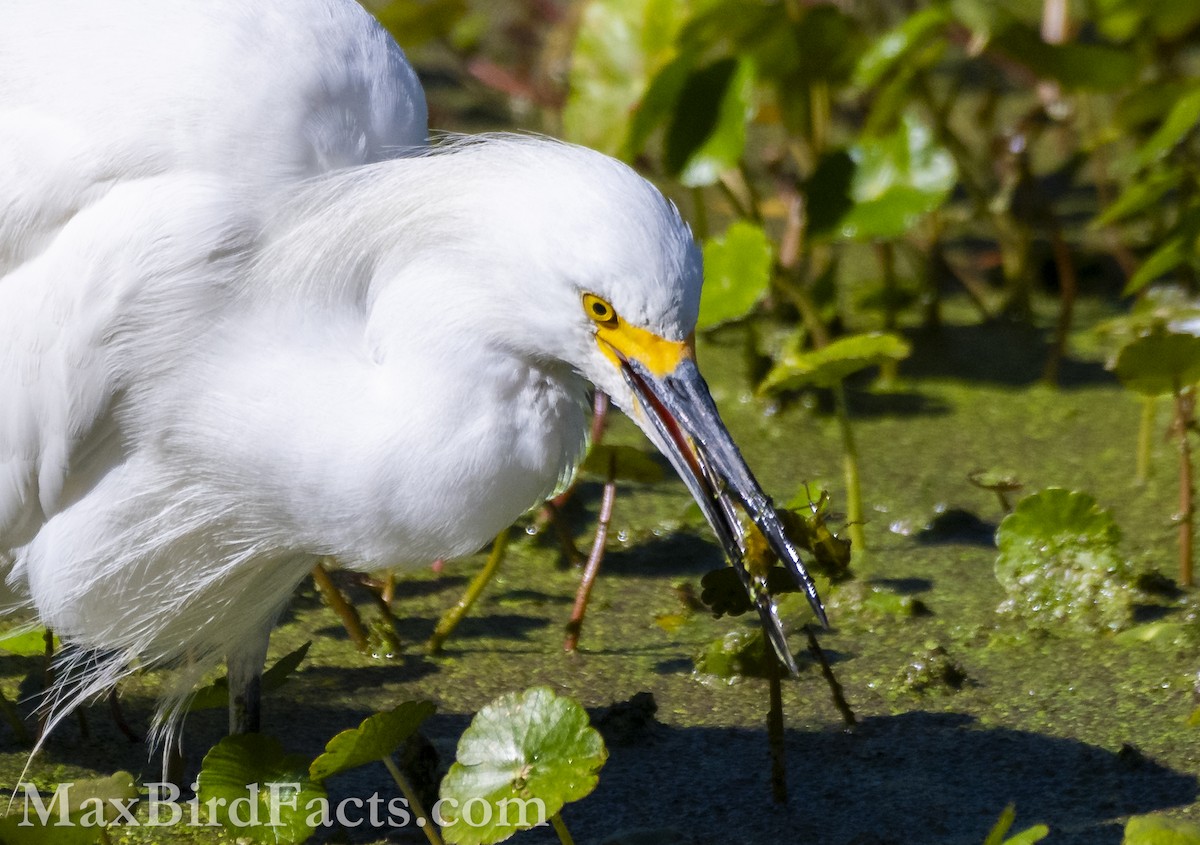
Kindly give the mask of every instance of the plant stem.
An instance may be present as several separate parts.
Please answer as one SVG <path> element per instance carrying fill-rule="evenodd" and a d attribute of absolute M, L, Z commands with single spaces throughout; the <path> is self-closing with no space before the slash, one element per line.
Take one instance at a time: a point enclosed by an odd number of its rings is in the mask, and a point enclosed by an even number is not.
<path fill-rule="evenodd" d="M 1142 399 L 1142 411 L 1140 420 L 1137 444 L 1136 467 L 1136 480 L 1140 485 L 1148 481 L 1150 471 L 1153 436 L 1153 431 L 1156 419 L 1157 403 L 1157 397 L 1145 396 Z"/>
<path fill-rule="evenodd" d="M 436 825 L 426 812 L 420 800 L 412 786 L 391 757 L 390 754 L 381 759 L 416 815 L 418 825 L 424 832 L 431 845 L 442 845 L 442 841 Z"/>
<path fill-rule="evenodd" d="M 550 819 L 553 825 L 562 845 L 574 845 L 574 841 L 566 827 L 565 823 L 562 819 L 560 813 L 555 813 Z"/>
<path fill-rule="evenodd" d="M 1176 435 L 1179 439 L 1180 459 L 1179 491 L 1180 501 L 1179 506 L 1180 510 L 1179 543 L 1180 584 L 1185 587 L 1191 587 L 1193 582 L 1192 562 L 1193 546 L 1194 492 L 1192 474 L 1189 432 L 1193 414 L 1194 398 L 1190 391 L 1181 388 L 1177 385 L 1175 392 L 1176 416 L 1175 423 Z"/>
<path fill-rule="evenodd" d="M 313 580 L 318 590 L 328 605 L 338 616 L 356 648 L 361 652 L 366 652 L 369 647 L 368 637 L 356 608 L 347 600 L 333 582 L 328 571 L 322 563 L 318 563 L 312 571 Z"/>
<path fill-rule="evenodd" d="M 610 455 L 607 478 L 603 491 L 597 526 L 592 546 L 576 596 L 572 614 L 568 623 L 564 647 L 565 651 L 572 652 L 576 650 L 590 596 L 604 555 L 607 536 L 614 506 L 616 487 L 616 464 L 615 455 Z"/>
<path fill-rule="evenodd" d="M 850 421 L 844 385 L 840 380 L 832 389 L 835 405 L 835 410 L 843 442 L 843 460 L 844 476 L 846 487 L 848 531 L 853 549 L 861 555 L 867 550 L 864 528 L 864 516 L 857 449 Z"/>
<path fill-rule="evenodd" d="M 785 728 L 782 699 L 781 680 L 781 665 L 773 650 L 767 647 L 767 665 L 770 702 L 767 719 L 769 749 L 771 762 L 771 780 L 772 796 L 775 803 L 783 805 L 788 802 L 785 735 Z"/>
<path fill-rule="evenodd" d="M 809 88 L 810 112 L 810 143 L 813 153 L 814 160 L 819 160 L 820 156 L 825 150 L 828 139 L 831 120 L 830 89 L 827 82 L 817 81 L 811 84 Z"/>
<path fill-rule="evenodd" d="M 440 653 L 445 642 L 461 620 L 468 612 L 497 571 L 504 557 L 511 532 L 511 526 L 497 535 L 485 566 L 470 583 L 467 589 L 457 603 L 441 617 L 427 644 L 427 650 L 431 655 Z"/>

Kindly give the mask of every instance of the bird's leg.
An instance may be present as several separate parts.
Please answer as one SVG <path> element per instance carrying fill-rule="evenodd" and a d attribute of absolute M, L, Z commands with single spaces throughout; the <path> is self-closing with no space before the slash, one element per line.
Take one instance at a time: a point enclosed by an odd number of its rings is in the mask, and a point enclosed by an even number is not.
<path fill-rule="evenodd" d="M 242 649 L 227 656 L 227 675 L 229 695 L 229 734 L 257 733 L 260 729 L 261 715 L 261 680 L 268 648 L 270 631 L 266 628 L 259 637 L 253 638 Z"/>

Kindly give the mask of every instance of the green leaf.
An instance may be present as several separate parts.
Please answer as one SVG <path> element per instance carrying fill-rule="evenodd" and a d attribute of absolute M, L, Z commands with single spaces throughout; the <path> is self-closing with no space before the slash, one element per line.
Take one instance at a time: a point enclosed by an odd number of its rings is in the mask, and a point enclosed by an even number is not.
<path fill-rule="evenodd" d="M 746 58 L 726 58 L 689 73 L 682 87 L 666 135 L 664 161 L 668 172 L 686 186 L 697 187 L 715 183 L 722 172 L 737 166 L 745 147 L 747 122 L 753 116 L 755 72 L 753 64 Z"/>
<path fill-rule="evenodd" d="M 1093 227 L 1105 226 L 1142 213 L 1148 210 L 1159 210 L 1160 201 L 1167 193 L 1178 189 L 1182 183 L 1183 171 L 1178 168 L 1170 168 L 1151 173 L 1145 178 L 1134 179 L 1127 184 L 1118 196 L 1094 221 Z"/>
<path fill-rule="evenodd" d="M 924 216 L 940 207 L 950 195 L 957 178 L 956 166 L 950 153 L 935 142 L 932 131 L 915 114 L 907 113 L 895 131 L 883 136 L 865 138 L 849 152 L 855 164 L 849 191 L 854 204 L 838 221 L 841 237 L 861 240 L 897 238 L 907 233 Z"/>
<path fill-rule="evenodd" d="M 1166 240 L 1140 264 L 1138 268 L 1129 278 L 1122 292 L 1122 296 L 1129 296 L 1137 293 L 1153 281 L 1186 263 L 1191 255 L 1184 237 L 1180 235 Z"/>
<path fill-rule="evenodd" d="M 265 694 L 281 687 L 301 664 L 312 643 L 308 641 L 293 651 L 283 656 L 264 672 L 261 679 L 261 691 Z M 227 707 L 229 699 L 227 677 L 221 677 L 197 691 L 189 705 L 189 712 Z"/>
<path fill-rule="evenodd" d="M 1194 86 L 1175 79 L 1165 79 L 1158 81 L 1145 83 L 1138 86 L 1119 100 L 1113 115 L 1114 126 L 1120 133 L 1139 133 L 1131 137 L 1141 137 L 1143 128 L 1149 127 L 1146 131 L 1159 126 L 1165 121 L 1167 115 L 1181 99 L 1194 89 Z"/>
<path fill-rule="evenodd" d="M 863 88 L 874 88 L 886 77 L 903 69 L 907 59 L 916 49 L 924 44 L 930 35 L 950 21 L 951 15 L 946 7 L 934 4 L 909 16 L 899 25 L 877 37 L 868 49 L 860 56 L 854 72 L 854 83 Z"/>
<path fill-rule="evenodd" d="M 614 471 L 613 477 L 617 480 L 645 484 L 658 483 L 664 479 L 663 467 L 650 455 L 634 447 L 623 445 L 602 444 L 591 447 L 580 468 L 580 472 L 594 480 L 607 481 L 610 476 L 610 465 Z"/>
<path fill-rule="evenodd" d="M 9 845 L 93 845 L 101 835 L 100 831 L 120 820 L 125 813 L 132 813 L 140 795 L 136 780 L 129 772 L 119 771 L 108 777 L 73 781 L 63 791 L 43 796 L 41 803 L 48 814 L 44 825 L 39 814 L 39 806 L 21 790 L 17 792 L 7 816 L 0 817 L 0 841 Z M 63 797 L 69 802 L 65 808 L 61 806 Z M 60 825 L 65 811 L 67 823 Z"/>
<path fill-rule="evenodd" d="M 436 706 L 430 701 L 406 701 L 389 711 L 374 714 L 365 719 L 358 727 L 340 732 L 327 743 L 325 751 L 309 765 L 309 776 L 315 781 L 323 781 L 336 774 L 388 757 L 413 735 L 424 721 L 435 712 Z"/>
<path fill-rule="evenodd" d="M 1171 645 L 1183 642 L 1188 633 L 1191 626 L 1186 623 L 1158 621 L 1135 626 L 1116 635 L 1113 641 L 1127 645 L 1138 643 L 1158 643 Z"/>
<path fill-rule="evenodd" d="M 1140 169 L 1167 155 L 1189 135 L 1193 132 L 1200 121 L 1200 86 L 1196 86 L 1177 100 L 1165 119 L 1154 134 L 1135 153 L 1135 166 Z"/>
<path fill-rule="evenodd" d="M 42 627 L 27 629 L 22 627 L 15 632 L 0 637 L 0 651 L 24 657 L 39 656 L 46 655 L 46 644 L 45 639 L 46 629 Z M 60 642 L 54 637 L 53 648 L 57 650 Z"/>
<path fill-rule="evenodd" d="M 1160 330 L 1135 339 L 1123 347 L 1118 354 L 1115 370 L 1119 380 L 1128 388 L 1149 397 L 1170 394 L 1177 389 L 1200 383 L 1200 337 Z"/>
<path fill-rule="evenodd" d="M 733 630 L 712 641 L 694 660 L 696 673 L 732 682 L 740 677 L 765 677 L 769 670 L 769 661 L 775 660 L 774 654 L 769 651 L 763 630 L 759 627 Z"/>
<path fill-rule="evenodd" d="M 671 118 L 684 88 L 694 68 L 695 58 L 691 52 L 682 52 L 663 67 L 654 77 L 634 111 L 628 123 L 628 131 L 620 151 L 620 156 L 627 161 L 631 160 L 642 152 L 653 132 Z"/>
<path fill-rule="evenodd" d="M 619 154 L 626 140 L 630 116 L 658 71 L 676 57 L 676 37 L 690 10 L 690 4 L 672 0 L 591 0 L 583 9 L 568 76 L 569 95 L 563 113 L 563 131 L 568 139 L 611 154 Z"/>
<path fill-rule="evenodd" d="M 1002 554 L 1012 551 L 1052 549 L 1060 545 L 1081 545 L 1110 548 L 1121 540 L 1121 533 L 1110 513 L 1099 506 L 1095 499 L 1086 493 L 1051 487 L 1023 498 L 1012 513 L 1006 516 L 997 530 L 997 544 Z"/>
<path fill-rule="evenodd" d="M 698 328 L 704 329 L 745 316 L 769 288 L 774 260 L 773 246 L 762 227 L 745 221 L 734 221 L 722 236 L 707 239 L 703 247 L 704 269 L 704 282 L 701 294 Z"/>
<path fill-rule="evenodd" d="M 440 796 L 446 800 L 442 813 L 448 824 L 443 831 L 446 842 L 476 845 L 499 842 L 558 813 L 565 803 L 581 799 L 593 790 L 608 753 L 598 732 L 590 726 L 587 713 L 575 700 L 559 696 L 547 687 L 536 687 L 524 692 L 505 694 L 478 712 L 458 743 L 457 759 L 441 783 Z M 517 812 L 522 802 L 541 802 L 540 811 L 525 803 L 526 814 Z M 474 819 L 484 823 L 471 825 L 470 807 L 476 807 Z M 486 802 L 491 812 L 479 811 L 480 802 Z"/>
<path fill-rule="evenodd" d="M 205 755 L 198 779 L 197 795 L 203 805 L 217 798 L 215 816 L 231 834 L 259 842 L 276 843 L 299 843 L 305 841 L 316 829 L 307 821 L 327 794 L 322 786 L 309 777 L 309 760 L 303 755 L 287 754 L 277 739 L 261 734 L 227 736 Z"/>
<path fill-rule="evenodd" d="M 994 573 L 1010 597 L 1002 607 L 1041 622 L 1068 625 L 1085 631 L 1118 630 L 1131 624 L 1136 575 L 1118 548 L 1121 533 L 1110 513 L 1085 493 L 1058 488 L 1049 488 L 1023 498 L 1001 523 L 995 536 L 999 550 Z"/>
<path fill-rule="evenodd" d="M 1049 836 L 1049 827 L 1043 824 L 1038 824 L 1010 837 L 1004 841 L 1003 845 L 1032 845 Z"/>
<path fill-rule="evenodd" d="M 1131 817 L 1126 825 L 1122 845 L 1200 845 L 1200 826 L 1188 821 L 1172 819 L 1162 815 L 1146 815 Z"/>
<path fill-rule="evenodd" d="M 99 827 L 74 823 L 70 816 L 67 825 L 59 826 L 60 818 L 55 801 L 51 814 L 44 825 L 36 813 L 36 808 L 31 806 L 28 815 L 29 824 L 25 824 L 26 818 L 21 802 L 25 799 L 18 799 L 10 814 L 0 817 L 0 843 L 7 845 L 96 845 L 99 837 Z M 44 802 L 49 808 L 52 801 L 48 798 Z"/>
<path fill-rule="evenodd" d="M 822 348 L 810 351 L 787 354 L 780 359 L 764 379 L 760 389 L 765 392 L 809 386 L 831 387 L 855 372 L 890 361 L 901 361 L 911 353 L 911 345 L 898 335 L 883 333 L 866 333 L 841 338 Z"/>

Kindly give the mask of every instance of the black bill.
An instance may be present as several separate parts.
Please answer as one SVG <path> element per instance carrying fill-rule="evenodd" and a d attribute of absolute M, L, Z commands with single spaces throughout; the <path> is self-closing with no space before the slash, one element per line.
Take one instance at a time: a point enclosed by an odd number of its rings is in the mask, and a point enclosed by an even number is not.
<path fill-rule="evenodd" d="M 623 376 L 639 400 L 665 452 L 701 508 L 759 612 L 765 630 L 777 654 L 794 675 L 798 672 L 774 603 L 766 588 L 765 580 L 751 573 L 745 563 L 746 544 L 745 531 L 734 507 L 738 504 L 762 533 L 771 549 L 793 576 L 822 625 L 828 626 L 826 614 L 814 583 L 793 543 L 789 540 L 769 498 L 759 486 L 721 420 L 709 390 L 693 359 L 688 357 L 666 376 L 656 376 L 636 360 L 623 359 L 621 368 Z"/>

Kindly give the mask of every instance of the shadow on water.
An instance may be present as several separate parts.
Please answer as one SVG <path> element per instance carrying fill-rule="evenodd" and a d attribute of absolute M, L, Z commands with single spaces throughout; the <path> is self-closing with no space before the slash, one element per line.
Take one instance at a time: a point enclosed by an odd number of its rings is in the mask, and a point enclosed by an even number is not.
<path fill-rule="evenodd" d="M 786 735 L 790 804 L 780 807 L 771 803 L 766 736 L 759 729 L 667 726 L 650 716 L 607 737 L 610 755 L 594 794 L 565 809 L 564 816 L 579 841 L 601 842 L 623 831 L 654 831 L 646 841 L 696 844 L 818 842 L 828 845 L 979 845 L 1007 802 L 1017 805 L 1017 830 L 1039 822 L 1051 826 L 1051 841 L 1065 845 L 1119 845 L 1122 816 L 1154 812 L 1196 800 L 1197 780 L 1128 750 L 1114 751 L 1074 740 L 997 727 L 984 727 L 968 714 L 919 712 L 865 719 L 855 732 L 789 730 Z M 78 764 L 96 754 L 105 769 L 126 768 L 155 780 L 155 764 L 147 761 L 145 746 L 115 740 L 111 727 L 92 709 L 93 736 L 81 739 L 71 728 L 52 737 L 43 752 L 45 762 L 61 759 Z M 303 720 L 276 702 L 266 716 L 289 750 L 314 757 L 337 729 L 358 723 L 367 713 L 342 706 L 304 705 Z M 331 797 L 394 797 L 394 787 L 382 767 L 366 767 L 328 781 Z M 447 765 L 470 716 L 440 712 L 423 729 Z M 200 747 L 221 734 L 223 714 L 206 711 L 188 720 L 189 747 Z M 316 841 L 377 842 L 387 831 L 324 831 Z M 355 679 L 367 685 L 385 680 L 376 672 L 338 670 L 339 687 Z M 529 845 L 558 841 L 548 829 L 521 835 Z M 127 715 L 138 721 L 149 716 L 137 703 Z M 388 841 L 423 841 L 396 830 Z M 189 758 L 189 776 L 200 760 Z"/>
<path fill-rule="evenodd" d="M 701 728 L 677 729 L 657 725 L 636 743 L 614 745 L 596 793 L 568 811 L 567 818 L 586 840 L 622 829 L 663 828 L 679 832 L 678 841 L 701 843 L 821 842 L 830 845 L 979 844 L 1008 801 L 1017 805 L 1017 830 L 1041 821 L 1050 826 L 1054 843 L 1117 845 L 1122 837 L 1118 817 L 1155 811 L 1196 800 L 1197 779 L 1141 758 L 1066 739 L 1001 728 L 982 728 L 970 715 L 916 712 L 865 720 L 855 733 L 788 731 L 787 742 L 791 803 L 782 809 L 771 804 L 765 735 L 760 731 Z"/>
<path fill-rule="evenodd" d="M 949 326 L 907 332 L 913 343 L 913 355 L 901 363 L 901 374 L 907 378 L 952 379 L 1015 387 L 1025 387 L 1040 382 L 1045 364 L 1048 342 L 1043 331 L 1022 323 L 996 320 L 975 325 Z M 1059 370 L 1059 385 L 1066 388 L 1116 384 L 1115 376 L 1098 362 L 1077 360 L 1068 357 L 1061 362 Z"/>
<path fill-rule="evenodd" d="M 725 559 L 721 550 L 716 544 L 698 535 L 685 531 L 677 531 L 665 536 L 657 536 L 638 543 L 631 548 L 610 550 L 606 553 L 603 563 L 603 572 L 609 575 L 642 576 L 673 576 L 689 574 L 701 574 L 724 565 Z"/>
<path fill-rule="evenodd" d="M 999 524 L 982 519 L 972 511 L 956 508 L 950 508 L 935 515 L 927 525 L 913 535 L 914 541 L 923 546 L 942 545 L 963 545 L 985 547 L 995 547 L 995 535 Z"/>
<path fill-rule="evenodd" d="M 847 393 L 847 401 L 851 415 L 857 419 L 884 417 L 890 418 L 924 416 L 944 416 L 951 413 L 952 407 L 944 401 L 913 391 L 883 390 L 859 390 L 849 389 Z"/>

